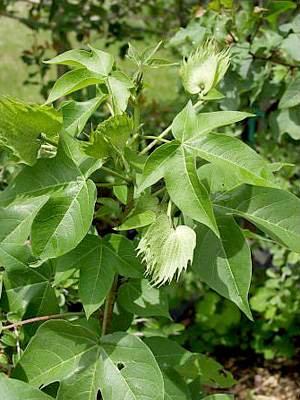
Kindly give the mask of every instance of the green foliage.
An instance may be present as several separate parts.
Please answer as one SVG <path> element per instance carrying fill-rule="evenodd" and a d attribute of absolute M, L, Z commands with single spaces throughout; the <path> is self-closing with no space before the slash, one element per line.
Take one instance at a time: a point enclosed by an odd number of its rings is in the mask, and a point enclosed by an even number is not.
<path fill-rule="evenodd" d="M 5 312 L 1 339 L 11 359 L 9 378 L 4 388 L 42 398 L 46 392 L 53 398 L 95 400 L 100 394 L 103 400 L 128 398 L 136 400 L 174 398 L 185 400 L 205 397 L 204 386 L 226 388 L 235 383 L 231 374 L 223 370 L 222 366 L 205 354 L 189 352 L 163 336 L 176 333 L 183 328 L 172 326 L 166 284 L 176 275 L 184 275 L 191 262 L 191 270 L 213 289 L 236 304 L 251 319 L 248 295 L 251 278 L 251 255 L 245 232 L 238 226 L 240 217 L 248 220 L 277 242 L 295 251 L 299 251 L 297 224 L 299 201 L 294 195 L 281 188 L 273 173 L 278 170 L 278 164 L 269 162 L 240 140 L 230 135 L 216 131 L 253 115 L 245 112 L 225 111 L 197 114 L 199 107 L 206 103 L 205 97 L 193 104 L 192 99 L 175 117 L 171 125 L 149 143 L 145 141 L 140 113 L 144 66 L 156 67 L 166 65 L 164 61 L 151 62 L 159 44 L 139 54 L 131 45 L 128 56 L 134 60 L 137 68 L 132 77 L 128 77 L 117 67 L 109 54 L 94 48 L 89 52 L 72 50 L 49 61 L 76 67 L 59 78 L 49 96 L 47 104 L 85 86 L 96 85 L 95 97 L 83 103 L 68 101 L 59 105 L 63 118 L 56 140 L 46 137 L 52 153 L 42 153 L 34 164 L 20 167 L 20 171 L 2 191 L 0 197 L 1 215 L 5 228 L 0 237 L 0 263 L 3 268 L 4 294 L 1 299 L 1 306 Z M 89 132 L 86 128 L 91 116 L 104 101 L 111 115 Z M 167 326 L 161 335 L 160 329 L 154 329 L 147 339 L 137 337 L 138 324 L 152 319 L 154 325 L 163 321 Z M 210 85 L 213 90 L 226 70 L 223 51 L 214 55 L 222 60 L 218 77 Z M 25 145 L 29 135 L 34 140 L 38 134 L 34 131 L 19 132 L 19 140 Z M 70 312 L 67 305 L 73 302 L 81 304 L 84 311 Z M 206 51 L 207 60 L 203 62 L 209 68 L 212 61 Z M 220 95 L 210 89 L 209 100 Z M 220 394 L 209 397 L 219 399 L 229 397 Z M 17 322 L 8 321 L 17 313 Z M 172 130 L 173 140 L 165 139 Z M 15 125 L 8 112 L 9 125 Z M 30 125 L 31 117 L 29 113 L 25 123 Z M 162 141 L 154 151 L 149 150 Z"/>

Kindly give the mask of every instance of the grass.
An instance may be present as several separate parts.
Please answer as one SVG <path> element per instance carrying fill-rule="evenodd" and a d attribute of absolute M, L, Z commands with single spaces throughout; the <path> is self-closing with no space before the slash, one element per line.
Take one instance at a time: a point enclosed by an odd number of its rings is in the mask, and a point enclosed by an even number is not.
<path fill-rule="evenodd" d="M 0 94 L 10 95 L 22 100 L 39 103 L 43 102 L 43 98 L 39 92 L 40 88 L 39 85 L 24 85 L 24 80 L 27 80 L 28 72 L 33 71 L 32 67 L 28 66 L 22 61 L 21 56 L 23 51 L 41 43 L 50 38 L 50 33 L 44 32 L 37 34 L 18 21 L 5 17 L 0 17 L 0 24 Z M 158 102 L 170 102 L 175 99 L 178 85 L 178 68 L 173 66 L 159 69 L 146 71 L 145 77 L 147 97 L 150 101 L 155 100 Z M 130 75 L 134 73 L 134 67 L 129 59 L 121 60 L 118 54 L 119 48 L 123 43 L 116 43 L 105 49 L 103 39 L 93 34 L 91 38 L 91 45 L 112 53 L 116 58 L 118 66 Z M 170 51 L 163 49 L 158 52 L 157 56 L 171 60 L 175 60 Z M 133 44 L 140 50 L 147 46 L 154 43 L 138 42 Z M 75 40 L 71 40 L 73 48 L 79 48 L 83 46 Z M 50 58 L 56 54 L 50 52 L 46 54 Z M 55 67 L 52 67 L 50 74 L 54 76 Z"/>

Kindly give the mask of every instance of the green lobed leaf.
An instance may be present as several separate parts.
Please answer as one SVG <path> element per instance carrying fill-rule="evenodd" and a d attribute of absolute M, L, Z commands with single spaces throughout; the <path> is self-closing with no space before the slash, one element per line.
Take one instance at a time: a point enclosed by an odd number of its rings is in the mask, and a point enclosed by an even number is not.
<path fill-rule="evenodd" d="M 45 386 L 56 381 L 61 382 L 57 397 L 66 400 L 96 400 L 98 390 L 100 389 L 104 400 L 118 399 L 147 400 L 161 400 L 164 396 L 164 388 L 162 375 L 153 355 L 148 347 L 138 338 L 130 334 L 118 332 L 101 338 L 97 337 L 94 332 L 83 326 L 73 323 L 58 321 L 48 321 L 41 326 L 25 350 L 14 372 L 14 376 L 29 382 L 32 386 L 37 387 Z"/>
<path fill-rule="evenodd" d="M 220 238 L 216 237 L 213 232 L 203 225 L 198 225 L 196 232 L 197 241 L 194 255 L 193 268 L 196 274 L 198 274 L 204 282 L 223 296 L 231 300 L 252 320 L 251 312 L 248 303 L 248 294 L 251 281 L 252 271 L 251 253 L 248 245 L 241 230 L 235 222 L 233 217 L 227 216 L 220 212 L 216 212 L 216 216 L 220 233 Z"/>
<path fill-rule="evenodd" d="M 155 221 L 156 219 L 156 215 L 153 211 L 149 210 L 147 210 L 143 212 L 135 215 L 125 220 L 124 223 L 119 226 L 114 228 L 114 230 L 118 230 L 118 231 L 135 229 L 149 225 Z"/>
<path fill-rule="evenodd" d="M 299 229 L 300 221 L 300 202 L 298 198 L 291 193 L 281 189 L 257 187 L 248 185 L 244 185 L 219 196 L 215 201 L 215 206 L 227 213 L 243 217 L 251 222 L 278 242 L 296 252 L 300 252 L 300 233 Z"/>
<path fill-rule="evenodd" d="M 16 379 L 7 378 L 4 374 L 0 374 L 0 396 L 1 400 L 53 400 L 53 397 L 51 397 L 34 387 L 29 384 Z"/>
<path fill-rule="evenodd" d="M 0 123 L 0 146 L 15 156 L 20 161 L 28 165 L 32 165 L 36 162 L 38 151 L 42 143 L 40 139 L 41 134 L 53 136 L 59 132 L 62 127 L 62 115 L 52 107 L 33 105 L 31 106 L 25 103 L 12 98 L 2 96 L 0 99 L 0 112 L 1 116 Z"/>
<path fill-rule="evenodd" d="M 140 280 L 131 280 L 121 285 L 118 290 L 117 301 L 127 311 L 140 317 L 161 316 L 170 318 L 168 307 L 168 298 L 166 293 L 161 289 L 154 288 L 147 279 Z"/>
<path fill-rule="evenodd" d="M 219 166 L 209 163 L 202 166 L 197 170 L 197 174 L 202 183 L 203 183 L 210 194 L 225 192 L 234 188 L 238 186 L 242 183 L 237 176 L 233 174 L 230 170 L 222 168 Z"/>
<path fill-rule="evenodd" d="M 87 122 L 90 117 L 104 100 L 107 98 L 107 95 L 102 94 L 102 96 L 94 98 L 90 100 L 82 102 L 77 102 L 73 100 L 62 104 L 60 108 L 63 114 L 63 121 L 64 127 L 70 135 L 74 136 L 80 134 L 83 130 Z"/>
<path fill-rule="evenodd" d="M 78 67 L 84 67 L 90 71 L 97 73 L 101 75 L 106 76 L 110 73 L 114 62 L 114 57 L 110 53 L 104 52 L 89 45 L 91 52 L 84 50 L 75 50 L 75 49 L 67 51 L 51 59 L 43 62 L 49 64 L 61 64 L 73 66 Z"/>
<path fill-rule="evenodd" d="M 66 73 L 57 80 L 51 91 L 45 104 L 49 104 L 60 98 L 78 90 L 93 84 L 103 83 L 104 81 L 103 75 L 95 72 L 90 71 L 84 68 L 79 68 Z"/>
<path fill-rule="evenodd" d="M 87 235 L 79 245 L 73 250 L 57 260 L 56 267 L 55 283 L 56 285 L 73 274 L 75 270 L 80 269 L 79 288 L 79 296 L 83 304 L 87 317 L 88 317 L 101 306 L 112 285 L 115 274 L 119 274 L 124 276 L 141 277 L 142 271 L 140 263 L 136 256 L 132 243 L 122 235 L 108 235 L 103 238 L 93 235 Z"/>

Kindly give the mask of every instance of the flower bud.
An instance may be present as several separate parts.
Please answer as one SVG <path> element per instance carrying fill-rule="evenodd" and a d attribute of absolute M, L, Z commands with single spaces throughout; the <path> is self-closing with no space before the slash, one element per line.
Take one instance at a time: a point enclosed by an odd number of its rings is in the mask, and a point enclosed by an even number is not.
<path fill-rule="evenodd" d="M 229 66 L 230 58 L 228 50 L 219 52 L 213 40 L 209 40 L 204 43 L 204 45 L 191 54 L 187 61 L 184 61 L 182 71 L 182 80 L 185 90 L 191 94 L 198 94 L 202 96 L 208 93 L 212 88 L 216 86 L 225 74 Z"/>

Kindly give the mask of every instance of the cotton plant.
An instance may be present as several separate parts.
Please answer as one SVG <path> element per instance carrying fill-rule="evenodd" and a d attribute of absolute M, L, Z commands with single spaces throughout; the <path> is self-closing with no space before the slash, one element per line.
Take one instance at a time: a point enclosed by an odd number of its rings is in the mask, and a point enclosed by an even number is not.
<path fill-rule="evenodd" d="M 252 269 L 250 247 L 238 221 L 242 218 L 249 221 L 278 244 L 299 253 L 299 200 L 292 194 L 280 188 L 273 173 L 279 167 L 269 163 L 239 139 L 217 132 L 218 128 L 253 117 L 251 113 L 236 111 L 201 112 L 200 106 L 215 96 L 218 84 L 226 72 L 230 61 L 228 49 L 219 51 L 213 40 L 207 40 L 181 65 L 182 84 L 191 98 L 169 126 L 158 135 L 146 135 L 141 112 L 145 70 L 170 66 L 174 63 L 155 57 L 160 43 L 140 52 L 130 44 L 127 55 L 136 69 L 131 77 L 119 69 L 112 55 L 94 47 L 87 50 L 70 50 L 46 62 L 50 64 L 64 64 L 73 68 L 57 80 L 44 106 L 30 105 L 11 98 L 1 98 L 0 144 L 18 164 L 19 171 L 0 195 L 0 222 L 4 229 L 0 234 L 0 266 L 4 267 L 3 290 L 10 321 L 1 325 L 3 343 L 10 343 L 12 356 L 7 370 L 9 377 L 0 374 L 0 400 L 42 399 L 73 400 L 117 400 L 209 399 L 203 389 L 208 386 L 226 388 L 234 383 L 232 376 L 213 360 L 202 354 L 190 352 L 159 334 L 147 338 L 131 329 L 137 319 L 160 318 L 171 319 L 166 285 L 184 274 L 187 269 L 221 295 L 231 300 L 251 319 L 248 297 Z M 82 102 L 69 98 L 57 105 L 58 100 L 89 86 L 95 86 L 94 97 Z M 70 312 L 62 299 L 68 293 L 84 306 L 81 312 Z M 107 118 L 91 129 L 91 118 L 100 107 Z M 19 319 L 16 323 L 10 318 L 17 313 Z M 225 399 L 233 399 L 230 395 L 219 394 Z"/>

